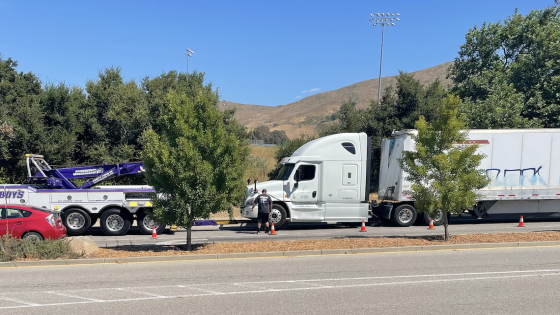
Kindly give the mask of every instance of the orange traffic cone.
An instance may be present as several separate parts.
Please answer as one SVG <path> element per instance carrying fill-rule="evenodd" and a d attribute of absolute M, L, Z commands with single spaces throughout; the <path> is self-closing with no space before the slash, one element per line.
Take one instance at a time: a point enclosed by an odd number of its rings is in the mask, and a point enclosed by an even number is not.
<path fill-rule="evenodd" d="M 366 221 L 362 220 L 362 224 L 361 227 L 360 232 L 366 232 L 365 222 Z"/>
<path fill-rule="evenodd" d="M 428 229 L 433 230 L 431 229 L 435 229 L 433 223 L 433 219 L 430 218 L 430 223 Z"/>
<path fill-rule="evenodd" d="M 276 235 L 274 224 L 275 223 L 271 223 L 272 225 L 271 224 L 271 229 L 269 234 L 272 235 Z"/>
<path fill-rule="evenodd" d="M 156 239 L 158 238 L 155 225 L 153 226 L 152 239 Z"/>
<path fill-rule="evenodd" d="M 525 227 L 524 223 L 523 216 L 521 215 L 518 227 Z"/>

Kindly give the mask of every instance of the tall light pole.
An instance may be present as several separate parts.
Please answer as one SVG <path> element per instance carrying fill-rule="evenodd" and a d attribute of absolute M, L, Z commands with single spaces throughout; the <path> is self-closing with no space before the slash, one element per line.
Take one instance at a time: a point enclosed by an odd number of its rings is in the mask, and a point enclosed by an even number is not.
<path fill-rule="evenodd" d="M 186 49 L 186 53 L 185 54 L 187 57 L 187 75 L 189 74 L 188 63 L 189 58 L 195 53 L 191 50 L 190 49 Z"/>
<path fill-rule="evenodd" d="M 369 22 L 373 22 L 373 26 L 381 25 L 382 29 L 381 54 L 380 61 L 380 69 L 378 83 L 378 104 L 380 104 L 381 90 L 382 65 L 383 59 L 384 34 L 385 26 L 395 26 L 397 21 L 400 21 L 400 13 L 372 13 Z"/>

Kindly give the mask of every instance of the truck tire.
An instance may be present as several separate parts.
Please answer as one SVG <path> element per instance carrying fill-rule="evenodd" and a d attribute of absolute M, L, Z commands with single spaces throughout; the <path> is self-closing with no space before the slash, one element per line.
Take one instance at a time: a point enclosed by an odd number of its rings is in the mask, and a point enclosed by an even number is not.
<path fill-rule="evenodd" d="M 72 235 L 79 235 L 85 233 L 91 225 L 91 218 L 87 212 L 81 209 L 77 208 L 73 208 L 66 210 L 62 213 L 62 217 L 63 223 L 67 230 L 67 234 Z"/>
<path fill-rule="evenodd" d="M 426 213 L 422 213 L 418 216 L 418 220 L 422 222 L 420 223 L 427 226 L 429 226 L 430 222 L 430 215 Z M 434 226 L 438 226 L 443 224 L 443 217 L 440 211 L 433 219 L 434 219 Z"/>
<path fill-rule="evenodd" d="M 130 214 L 125 210 L 113 208 L 106 211 L 101 215 L 101 220 L 100 224 L 103 231 L 106 235 L 113 236 L 120 236 L 126 234 L 130 228 L 131 224 Z"/>
<path fill-rule="evenodd" d="M 269 222 L 274 223 L 275 229 L 280 229 L 285 225 L 287 217 L 287 212 L 283 206 L 279 204 L 273 204 L 272 210 L 270 214 L 269 215 Z"/>
<path fill-rule="evenodd" d="M 410 226 L 416 221 L 417 215 L 415 208 L 412 205 L 404 204 L 395 208 L 392 212 L 392 219 L 393 223 L 397 226 L 406 227 Z"/>
<path fill-rule="evenodd" d="M 157 224 L 157 223 L 149 218 L 146 212 L 142 211 L 141 211 L 136 214 L 137 216 L 137 225 L 142 234 L 147 235 L 151 235 L 153 232 L 153 227 L 155 224 L 156 228 L 156 232 L 158 235 L 163 233 L 165 230 L 166 226 Z"/>

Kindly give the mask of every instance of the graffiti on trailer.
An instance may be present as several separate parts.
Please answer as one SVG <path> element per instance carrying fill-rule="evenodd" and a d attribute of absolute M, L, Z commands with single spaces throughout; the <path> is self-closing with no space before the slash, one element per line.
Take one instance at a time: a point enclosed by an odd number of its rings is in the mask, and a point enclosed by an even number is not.
<path fill-rule="evenodd" d="M 489 186 L 547 186 L 546 182 L 539 173 L 543 166 L 536 168 L 514 169 L 503 169 L 503 174 L 501 169 L 492 168 L 490 169 L 486 169 L 486 173 L 487 177 L 491 180 Z M 504 176 L 499 176 L 501 172 Z"/>
<path fill-rule="evenodd" d="M 0 198 L 9 198 L 7 199 L 14 198 L 19 198 L 17 199 L 23 198 L 24 194 L 24 192 L 22 191 L 9 191 L 3 192 L 5 191 L 0 191 Z"/>

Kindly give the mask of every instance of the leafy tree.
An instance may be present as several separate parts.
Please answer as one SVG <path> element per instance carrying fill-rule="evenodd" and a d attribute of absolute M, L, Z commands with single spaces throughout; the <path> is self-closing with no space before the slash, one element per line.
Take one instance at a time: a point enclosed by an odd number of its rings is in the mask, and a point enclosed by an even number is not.
<path fill-rule="evenodd" d="M 269 136 L 268 143 L 277 145 L 281 145 L 287 141 L 288 139 L 286 132 L 283 130 L 275 130 L 271 132 Z"/>
<path fill-rule="evenodd" d="M 34 152 L 39 152 L 48 145 L 46 132 L 43 120 L 43 114 L 40 104 L 40 97 L 42 92 L 40 80 L 32 73 L 16 72 L 18 63 L 10 58 L 4 59 L 0 55 L 0 120 L 5 127 L 10 129 L 10 139 L 4 138 L 0 145 L 0 163 L 4 180 L 14 182 L 23 181 L 25 178 L 23 157 L 25 153 Z"/>
<path fill-rule="evenodd" d="M 483 170 L 478 169 L 483 156 L 482 154 L 476 154 L 477 144 L 464 147 L 453 146 L 464 142 L 466 138 L 465 133 L 460 131 L 465 128 L 464 115 L 458 115 L 458 109 L 461 103 L 458 97 L 450 95 L 444 99 L 438 111 L 438 117 L 432 122 L 428 124 L 422 115 L 415 124 L 418 133 L 412 136 L 416 146 L 416 151 L 404 151 L 400 164 L 403 170 L 408 174 L 407 179 L 412 183 L 410 194 L 415 199 L 415 206 L 418 211 L 428 213 L 432 218 L 440 211 L 442 212 L 445 231 L 445 241 L 449 240 L 447 212 L 457 214 L 476 205 L 477 195 L 475 191 L 487 185 L 488 181 Z"/>
<path fill-rule="evenodd" d="M 277 163 L 275 168 L 269 172 L 268 177 L 272 179 L 276 178 L 279 172 L 281 167 L 280 162 L 283 158 L 291 156 L 297 149 L 306 143 L 315 139 L 316 138 L 312 136 L 302 135 L 299 138 L 291 139 L 284 143 L 283 145 L 279 146 L 276 152 L 275 157 Z"/>
<path fill-rule="evenodd" d="M 485 23 L 480 27 L 476 26 L 469 30 L 465 37 L 465 43 L 460 47 L 459 55 L 450 69 L 449 74 L 454 83 L 453 91 L 469 104 L 467 111 L 474 111 L 478 117 L 472 125 L 483 128 L 493 128 L 504 127 L 511 128 L 532 126 L 537 127 L 560 127 L 560 40 L 560 6 L 554 5 L 541 10 L 534 10 L 524 16 L 515 11 L 514 15 L 507 18 L 502 22 L 492 23 Z M 512 106 L 507 106 L 503 103 L 496 109 L 489 108 L 490 103 L 483 102 L 501 99 L 513 102 Z M 519 114 L 522 118 L 504 124 L 504 116 L 511 117 Z"/>
<path fill-rule="evenodd" d="M 238 139 L 234 134 L 228 132 L 223 122 L 223 115 L 216 106 L 217 98 L 210 85 L 203 86 L 194 84 L 189 88 L 195 88 L 187 94 L 180 94 L 172 92 L 168 94 L 165 109 L 158 118 L 157 125 L 159 134 L 152 129 L 143 133 L 145 145 L 141 155 L 146 167 L 146 175 L 149 183 L 154 186 L 158 194 L 154 199 L 154 219 L 164 224 L 174 224 L 187 227 L 187 248 L 191 250 L 191 228 L 195 218 L 207 218 L 210 214 L 230 208 L 244 197 L 246 185 L 243 176 L 246 166 L 245 158 L 248 154 L 247 143 Z M 189 75 L 189 81 L 196 78 L 197 74 Z"/>

